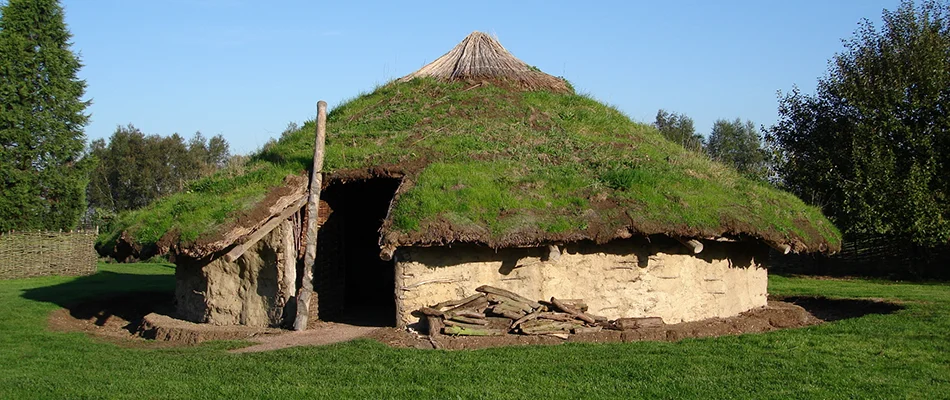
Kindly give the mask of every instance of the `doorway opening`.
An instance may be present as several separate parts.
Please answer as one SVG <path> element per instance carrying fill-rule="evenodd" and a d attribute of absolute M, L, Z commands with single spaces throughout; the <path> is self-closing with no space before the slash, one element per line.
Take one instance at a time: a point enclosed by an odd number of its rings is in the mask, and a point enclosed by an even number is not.
<path fill-rule="evenodd" d="M 321 194 L 321 202 L 326 202 L 326 207 L 321 207 L 321 213 L 328 212 L 319 230 L 317 257 L 314 268 L 314 287 L 317 294 L 319 320 L 345 323 L 362 326 L 395 326 L 395 300 L 394 261 L 382 261 L 379 256 L 379 231 L 401 180 L 393 178 L 374 178 L 365 180 L 331 183 Z"/>

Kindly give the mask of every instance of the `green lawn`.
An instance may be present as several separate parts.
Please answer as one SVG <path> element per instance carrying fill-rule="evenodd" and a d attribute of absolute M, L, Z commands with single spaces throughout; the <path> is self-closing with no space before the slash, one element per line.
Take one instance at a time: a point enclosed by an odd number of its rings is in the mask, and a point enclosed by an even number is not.
<path fill-rule="evenodd" d="M 318 348 L 297 348 L 265 353 L 235 355 L 224 352 L 239 343 L 214 343 L 179 349 L 124 348 L 76 333 L 49 332 L 46 328 L 46 315 L 68 301 L 115 292 L 173 288 L 172 267 L 154 264 L 102 265 L 96 276 L 76 278 L 41 278 L 0 282 L 0 398 L 343 398 L 521 398 L 680 398 L 950 398 L 950 285 L 828 280 L 771 277 L 770 290 L 774 294 L 889 299 L 902 302 L 907 308 L 890 315 L 873 315 L 802 329 L 711 339 L 685 340 L 677 343 L 585 344 L 447 352 L 395 349 L 367 340 Z"/>

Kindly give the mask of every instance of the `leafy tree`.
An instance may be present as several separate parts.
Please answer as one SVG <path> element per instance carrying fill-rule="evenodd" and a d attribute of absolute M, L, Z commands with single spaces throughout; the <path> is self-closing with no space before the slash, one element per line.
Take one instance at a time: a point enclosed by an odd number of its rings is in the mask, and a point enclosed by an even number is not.
<path fill-rule="evenodd" d="M 752 121 L 743 122 L 738 118 L 732 121 L 718 119 L 714 124 L 706 148 L 707 153 L 713 158 L 728 165 L 734 166 L 739 172 L 753 179 L 766 180 L 768 176 L 768 153 L 762 148 L 762 138 Z"/>
<path fill-rule="evenodd" d="M 657 113 L 654 125 L 668 140 L 675 142 L 690 150 L 697 151 L 701 151 L 704 144 L 703 136 L 695 132 L 693 120 L 684 114 L 680 114 L 670 113 L 660 108 Z"/>
<path fill-rule="evenodd" d="M 779 175 L 787 188 L 807 200 L 821 205 L 849 235 L 899 235 L 925 246 L 947 243 L 950 238 L 950 113 L 950 8 L 946 2 L 926 1 L 917 6 L 912 1 L 904 1 L 896 11 L 885 11 L 880 31 L 868 20 L 862 22 L 854 37 L 844 43 L 845 50 L 834 57 L 827 75 L 819 80 L 816 95 L 805 95 L 796 89 L 780 98 L 779 121 L 770 131 L 768 141 L 777 155 Z"/>
<path fill-rule="evenodd" d="M 146 135 L 132 125 L 118 127 L 108 141 L 100 139 L 92 142 L 89 152 L 99 163 L 90 175 L 88 191 L 90 214 L 94 215 L 107 216 L 118 212 L 140 208 L 159 198 L 185 189 L 188 182 L 212 174 L 229 163 L 229 145 L 222 135 L 217 135 L 208 140 L 198 132 L 186 144 L 183 137 L 177 134 L 166 137 L 155 135 Z"/>
<path fill-rule="evenodd" d="M 0 231 L 15 229 L 69 229 L 75 227 L 84 209 L 86 180 L 90 162 L 83 158 L 85 139 L 83 131 L 89 117 L 84 112 L 90 102 L 82 100 L 86 84 L 76 76 L 82 64 L 70 48 L 70 34 L 64 21 L 64 12 L 57 0 L 10 0 L 4 5 L 0 5 Z"/>

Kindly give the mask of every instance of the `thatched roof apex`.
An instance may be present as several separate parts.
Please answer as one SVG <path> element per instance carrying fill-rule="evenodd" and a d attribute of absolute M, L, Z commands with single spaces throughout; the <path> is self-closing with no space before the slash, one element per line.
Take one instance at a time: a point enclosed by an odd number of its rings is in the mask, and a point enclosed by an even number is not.
<path fill-rule="evenodd" d="M 403 82 L 422 77 L 432 77 L 442 81 L 477 81 L 481 80 L 502 81 L 519 84 L 521 88 L 528 90 L 549 90 L 557 92 L 567 92 L 572 91 L 564 80 L 544 73 L 530 66 L 513 55 L 496 39 L 487 34 L 475 31 L 471 33 L 450 51 L 417 71 L 403 77 L 398 81 Z"/>

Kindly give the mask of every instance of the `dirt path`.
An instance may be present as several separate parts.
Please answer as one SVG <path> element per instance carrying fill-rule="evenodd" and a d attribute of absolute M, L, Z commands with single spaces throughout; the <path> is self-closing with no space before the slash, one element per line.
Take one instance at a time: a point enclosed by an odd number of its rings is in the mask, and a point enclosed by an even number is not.
<path fill-rule="evenodd" d="M 371 335 L 380 328 L 376 327 L 366 327 L 335 323 L 322 323 L 317 326 L 312 326 L 305 331 L 297 332 L 288 332 L 261 336 L 248 339 L 258 344 L 247 347 L 231 350 L 230 353 L 245 353 L 267 351 L 299 346 L 320 346 L 344 342 Z"/>

